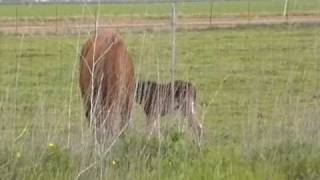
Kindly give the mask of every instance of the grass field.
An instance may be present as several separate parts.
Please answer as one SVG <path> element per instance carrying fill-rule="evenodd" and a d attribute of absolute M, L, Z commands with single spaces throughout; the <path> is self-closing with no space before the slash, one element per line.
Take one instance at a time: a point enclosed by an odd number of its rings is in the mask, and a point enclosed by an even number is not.
<path fill-rule="evenodd" d="M 102 150 L 93 143 L 90 130 L 85 119 L 78 87 L 78 53 L 87 36 L 0 36 L 0 169 L 1 179 L 187 179 L 320 179 L 320 124 L 319 120 L 320 110 L 318 105 L 320 101 L 320 63 L 319 59 L 320 43 L 320 27 L 276 26 L 229 29 L 211 29 L 200 31 L 181 31 L 177 33 L 177 78 L 192 81 L 198 89 L 201 120 L 205 127 L 205 138 L 201 151 L 193 144 L 191 135 L 178 132 L 175 121 L 179 117 L 167 117 L 163 119 L 163 131 L 164 139 L 160 147 L 157 139 L 149 141 L 145 138 L 145 120 L 140 108 L 135 106 L 134 120 L 126 137 L 122 137 L 109 154 L 104 155 Z M 133 57 L 138 78 L 158 80 L 166 83 L 170 78 L 170 32 L 152 32 L 142 33 L 122 32 L 124 38 Z"/>
<path fill-rule="evenodd" d="M 149 18 L 168 18 L 171 14 L 171 4 L 167 3 L 153 3 L 151 4 L 103 4 L 97 8 L 99 6 L 95 5 L 85 5 L 87 4 L 77 5 L 64 4 L 56 5 L 0 5 L 0 18 L 5 19 L 16 19 L 16 15 L 18 19 L 23 19 L 27 18 L 32 19 L 55 18 L 57 14 L 57 18 L 74 18 L 83 16 L 90 17 L 94 17 L 96 11 L 98 9 L 100 16 L 117 17 L 121 17 L 125 16 Z M 218 1 L 213 3 L 213 16 L 231 15 L 242 16 L 247 16 L 249 12 L 249 16 L 264 15 L 282 15 L 284 6 L 284 2 L 280 0 L 271 0 L 267 1 L 257 0 L 241 0 L 235 1 Z M 197 3 L 178 3 L 177 8 L 178 17 L 209 17 L 211 14 L 211 4 L 208 2 L 199 2 Z M 320 14 L 320 0 L 289 0 L 288 13 L 292 15 L 297 14 Z"/>

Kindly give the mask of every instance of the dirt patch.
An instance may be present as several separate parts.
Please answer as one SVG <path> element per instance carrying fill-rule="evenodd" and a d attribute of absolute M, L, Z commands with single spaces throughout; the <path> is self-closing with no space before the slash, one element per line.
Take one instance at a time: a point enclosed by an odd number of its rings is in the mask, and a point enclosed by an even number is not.
<path fill-rule="evenodd" d="M 56 21 L 27 21 L 29 20 L 21 21 L 0 21 L 0 33 L 7 34 L 63 34 L 86 33 L 90 32 L 96 28 L 105 28 L 126 29 L 135 31 L 148 30 L 167 30 L 171 29 L 171 21 L 168 19 L 149 19 L 127 18 L 120 18 L 114 19 L 101 17 L 97 23 L 92 19 L 88 18 L 80 20 L 70 20 L 66 19 L 64 20 L 60 19 Z M 307 15 L 301 16 L 291 16 L 289 17 L 279 16 L 252 17 L 250 18 L 233 16 L 235 17 L 216 17 L 211 19 L 205 18 L 188 18 L 178 19 L 177 24 L 177 28 L 182 29 L 200 29 L 213 27 L 220 28 L 226 28 L 250 25 L 271 25 L 288 23 L 289 24 L 320 24 L 320 15 Z"/>

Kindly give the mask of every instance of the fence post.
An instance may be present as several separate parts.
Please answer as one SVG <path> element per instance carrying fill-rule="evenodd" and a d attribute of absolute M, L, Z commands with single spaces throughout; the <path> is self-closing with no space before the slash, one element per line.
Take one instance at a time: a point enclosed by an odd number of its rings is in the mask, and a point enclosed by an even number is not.
<path fill-rule="evenodd" d="M 173 2 L 172 5 L 172 52 L 171 69 L 171 109 L 173 113 L 174 107 L 174 83 L 175 79 L 176 63 L 176 2 Z"/>
<path fill-rule="evenodd" d="M 56 20 L 55 18 L 56 22 L 56 27 L 55 29 L 56 33 L 57 36 L 58 32 L 58 11 L 57 2 L 56 0 L 55 6 L 55 10 Z"/>
<path fill-rule="evenodd" d="M 250 7 L 251 9 L 250 4 L 250 0 L 248 0 L 247 3 L 247 22 L 250 23 Z"/>
<path fill-rule="evenodd" d="M 288 8 L 289 0 L 285 0 L 285 2 L 283 10 L 283 16 L 287 17 L 286 18 L 287 23 L 288 21 Z"/>
<path fill-rule="evenodd" d="M 94 25 L 95 29 L 95 33 L 97 33 L 98 25 L 98 21 L 97 23 L 98 19 L 98 10 L 96 6 L 95 8 L 94 14 L 95 18 L 95 24 Z"/>
<path fill-rule="evenodd" d="M 211 5 L 210 14 L 210 27 L 212 25 L 213 11 L 213 1 L 211 1 Z"/>
<path fill-rule="evenodd" d="M 16 4 L 15 11 L 15 16 L 16 14 L 15 23 L 15 34 L 19 33 L 18 32 L 18 8 Z"/>

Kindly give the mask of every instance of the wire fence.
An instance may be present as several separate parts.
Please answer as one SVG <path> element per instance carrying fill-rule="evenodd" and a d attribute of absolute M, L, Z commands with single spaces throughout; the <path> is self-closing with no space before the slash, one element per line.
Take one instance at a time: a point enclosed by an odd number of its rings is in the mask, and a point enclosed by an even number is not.
<path fill-rule="evenodd" d="M 104 27 L 134 29 L 142 30 L 147 29 L 171 29 L 171 4 L 165 1 L 161 2 L 155 2 L 151 1 L 135 3 L 122 1 L 120 2 L 101 2 L 101 4 L 95 4 L 94 2 L 82 3 L 71 3 L 65 4 L 44 2 L 46 3 L 13 4 L 0 5 L 0 17 L 1 25 L 0 32 L 9 33 L 40 33 L 44 34 L 49 33 L 61 34 L 78 32 L 78 28 L 85 32 L 94 27 L 95 23 L 99 19 L 99 26 Z M 320 19 L 317 9 L 320 8 L 320 4 L 317 0 L 305 1 L 292 1 L 271 1 L 244 0 L 240 1 L 227 1 L 177 2 L 177 28 L 200 28 L 233 26 L 253 24 L 254 25 L 288 23 L 319 23 Z"/>
<path fill-rule="evenodd" d="M 183 80 L 193 83 L 197 89 L 197 101 L 199 109 L 199 118 L 204 125 L 205 145 L 219 162 L 223 162 L 222 153 L 228 157 L 237 149 L 236 156 L 241 155 L 239 162 L 247 158 L 255 161 L 261 155 L 263 161 L 270 161 L 270 165 L 283 164 L 285 175 L 298 170 L 286 171 L 296 161 L 286 157 L 296 148 L 289 148 L 288 152 L 283 152 L 283 147 L 299 147 L 297 155 L 309 153 L 310 149 L 304 149 L 304 143 L 319 144 L 318 105 L 320 101 L 320 66 L 319 55 L 320 47 L 319 14 L 319 0 L 292 1 L 232 0 L 233 1 L 176 2 L 174 8 L 170 2 L 153 3 L 93 4 L 88 3 L 72 4 L 32 4 L 34 3 L 0 5 L 0 125 L 2 133 L 0 137 L 1 147 L 8 147 L 11 154 L 7 157 L 14 157 L 23 154 L 21 168 L 15 178 L 24 178 L 31 161 L 42 166 L 43 161 L 32 152 L 47 152 L 48 148 L 56 147 L 70 150 L 73 161 L 71 163 L 75 169 L 69 179 L 87 174 L 89 180 L 93 176 L 104 177 L 94 168 L 99 164 L 101 168 L 108 167 L 107 172 L 113 172 L 118 162 L 129 166 L 149 159 L 153 151 L 144 144 L 134 147 L 130 146 L 136 141 L 129 141 L 125 148 L 114 151 L 108 160 L 109 164 L 97 163 L 96 152 L 90 144 L 91 133 L 86 119 L 78 83 L 78 66 L 81 47 L 95 29 L 108 27 L 120 30 L 135 65 L 136 79 L 164 82 Z M 190 160 L 189 149 L 175 132 L 175 125 L 161 131 L 168 134 L 173 144 L 182 142 L 172 156 L 162 155 L 159 158 L 182 165 Z M 135 113 L 136 120 L 131 134 L 125 138 L 144 138 L 145 117 L 140 108 Z M 12 179 L 16 171 L 6 169 L 8 165 L 4 164 L 0 171 L 4 178 Z M 212 159 L 206 157 L 198 161 L 207 161 L 209 171 L 198 175 L 209 173 L 207 177 L 212 177 Z M 303 161 L 299 170 L 309 172 L 307 163 Z M 176 123 L 176 117 L 162 118 L 165 122 Z M 119 175 L 127 174 L 128 169 L 119 166 Z M 127 161 L 120 159 L 129 152 L 132 158 Z M 270 155 L 280 153 L 283 162 Z M 162 144 L 165 149 L 172 150 L 170 145 Z M 6 158 L 8 149 L 0 150 Z M 65 173 L 60 163 L 54 163 Z M 296 146 L 296 141 L 303 142 L 301 146 Z M 31 170 L 36 176 L 41 171 Z M 295 26 L 295 24 L 308 24 L 308 26 Z M 186 168 L 180 172 L 185 177 Z M 167 175 L 169 179 L 178 172 Z M 224 27 L 223 31 L 212 27 Z M 137 154 L 142 154 L 142 158 L 135 158 Z M 315 152 L 318 157 L 318 149 L 311 149 Z M 246 28 L 232 28 L 244 25 Z M 158 178 L 164 173 L 161 169 Z M 279 148 L 270 150 L 269 146 Z M 145 169 L 150 170 L 148 162 Z M 231 173 L 235 166 L 231 164 Z M 222 148 L 217 154 L 217 147 Z M 16 160 L 12 164 L 16 168 Z M 115 178 L 109 173 L 110 179 Z M 220 173 L 226 173 L 224 168 Z M 319 168 L 311 171 L 318 172 Z"/>

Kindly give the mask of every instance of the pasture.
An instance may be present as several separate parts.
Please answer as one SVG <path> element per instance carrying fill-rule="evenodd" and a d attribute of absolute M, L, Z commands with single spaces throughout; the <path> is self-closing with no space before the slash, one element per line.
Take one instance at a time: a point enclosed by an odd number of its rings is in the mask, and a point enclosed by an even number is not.
<path fill-rule="evenodd" d="M 163 119 L 162 128 L 164 140 L 160 143 L 155 139 L 148 141 L 145 135 L 145 118 L 140 107 L 135 105 L 134 120 L 127 135 L 121 138 L 111 150 L 105 153 L 92 142 L 92 135 L 85 118 L 78 83 L 78 73 L 79 51 L 88 36 L 82 35 L 41 36 L 35 35 L 0 36 L 0 179 L 247 179 L 320 179 L 320 134 L 319 130 L 320 70 L 319 52 L 320 48 L 320 26 L 307 27 L 286 25 L 280 26 L 235 28 L 226 29 L 209 29 L 198 31 L 177 31 L 177 79 L 192 81 L 197 88 L 200 116 L 205 128 L 204 141 L 201 151 L 194 145 L 190 135 L 182 133 L 177 129 L 179 118 L 169 116 Z M 171 34 L 165 31 L 145 32 L 135 33 L 123 30 L 122 35 L 134 60 L 137 78 L 166 82 L 170 81 Z"/>
<path fill-rule="evenodd" d="M 90 18 L 94 18 L 96 10 L 98 11 L 100 16 L 113 18 L 118 17 L 150 18 L 152 19 L 167 18 L 171 16 L 171 3 L 164 3 L 136 4 L 130 3 L 132 4 L 103 4 L 99 5 L 85 4 L 80 5 L 74 4 L 42 5 L 33 4 L 15 5 L 9 4 L 0 6 L 0 19 L 15 19 L 42 20 L 59 18 L 60 19 L 80 19 L 83 17 Z M 251 16 L 253 17 L 258 16 L 282 15 L 284 6 L 284 2 L 279 0 L 271 0 L 267 1 L 255 0 L 233 0 L 231 1 L 213 1 L 212 6 L 212 16 Z M 180 18 L 201 17 L 211 17 L 211 2 L 196 2 L 194 3 L 178 3 L 177 8 L 178 15 Z M 290 0 L 288 7 L 288 14 L 293 15 L 320 14 L 320 0 Z"/>

